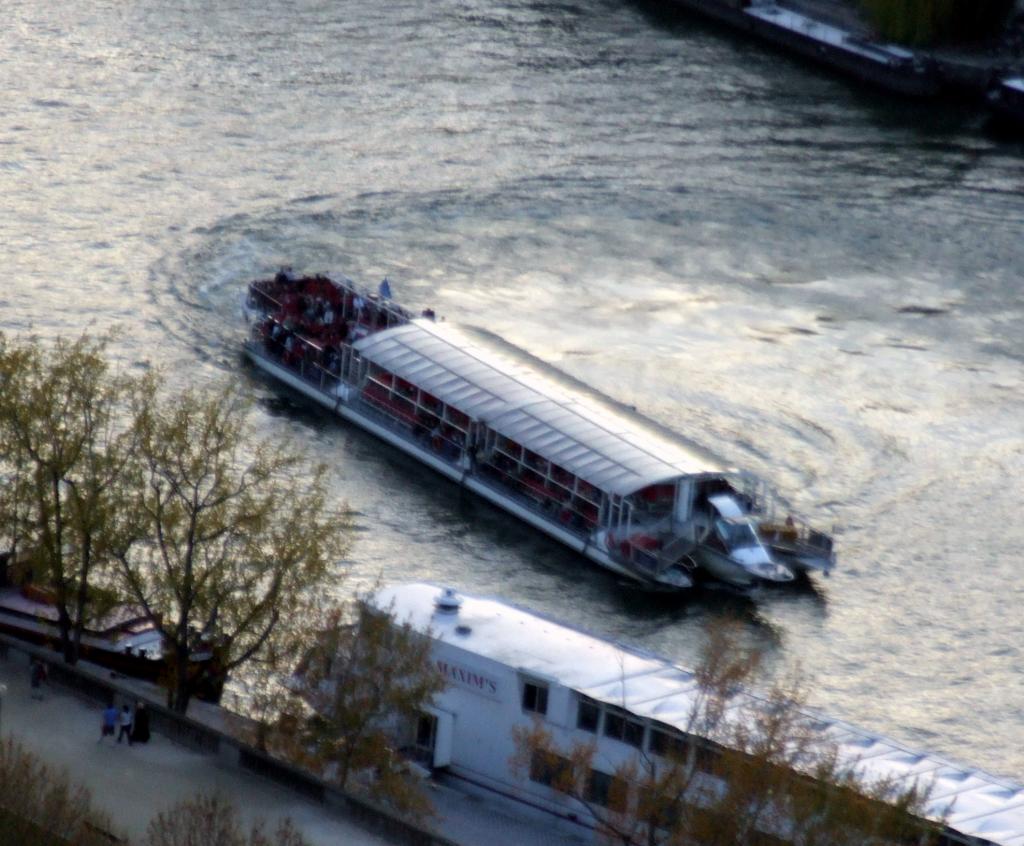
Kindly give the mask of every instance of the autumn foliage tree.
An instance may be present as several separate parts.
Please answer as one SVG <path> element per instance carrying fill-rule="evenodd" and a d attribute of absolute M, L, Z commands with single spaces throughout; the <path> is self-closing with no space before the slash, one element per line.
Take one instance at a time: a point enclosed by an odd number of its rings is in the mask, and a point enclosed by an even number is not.
<path fill-rule="evenodd" d="M 411 776 L 397 749 L 397 739 L 410 728 L 446 683 L 431 660 L 431 640 L 405 622 L 397 621 L 391 609 L 379 609 L 366 600 L 330 614 L 315 647 L 307 654 L 296 675 L 295 694 L 301 702 L 304 716 L 292 730 L 284 747 L 290 758 L 326 777 L 344 789 L 356 787 L 410 817 L 421 817 L 429 812 L 430 805 L 416 778 Z"/>
<path fill-rule="evenodd" d="M 922 821 L 926 785 L 901 786 L 891 781 L 867 781 L 841 762 L 835 745 L 824 739 L 820 724 L 806 711 L 803 687 L 796 681 L 777 682 L 764 694 L 752 698 L 745 688 L 757 676 L 761 663 L 760 652 L 741 648 L 734 623 L 711 626 L 696 671 L 685 718 L 621 762 L 605 761 L 594 739 L 560 746 L 541 721 L 514 730 L 516 752 L 510 763 L 514 771 L 549 785 L 592 821 L 603 842 L 625 846 L 773 846 L 792 842 L 805 846 L 862 846 L 866 843 L 935 843 L 935 827 Z"/>

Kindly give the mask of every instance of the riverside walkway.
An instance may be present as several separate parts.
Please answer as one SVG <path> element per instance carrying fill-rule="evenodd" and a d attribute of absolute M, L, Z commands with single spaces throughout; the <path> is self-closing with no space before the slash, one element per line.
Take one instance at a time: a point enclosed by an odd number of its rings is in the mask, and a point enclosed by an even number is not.
<path fill-rule="evenodd" d="M 159 813 L 199 792 L 218 792 L 235 803 L 246 826 L 261 818 L 272 832 L 278 821 L 288 816 L 312 846 L 394 846 L 400 842 L 369 831 L 340 812 L 224 761 L 217 756 L 194 751 L 154 732 L 148 744 L 115 744 L 110 737 L 99 742 L 102 706 L 58 685 L 47 683 L 42 701 L 31 699 L 27 657 L 11 648 L 7 658 L 0 658 L 0 683 L 7 686 L 0 702 L 0 735 L 13 737 L 48 765 L 67 770 L 72 781 L 91 789 L 94 806 L 108 813 L 115 829 L 112 833 L 137 846 L 144 843 L 147 825 Z M 437 813 L 431 827 L 459 846 L 523 846 L 591 843 L 590 838 L 548 818 L 521 814 L 503 801 L 466 794 L 450 786 L 431 782 L 430 795 Z M 199 719 L 212 720 L 219 709 L 198 702 Z M 137 682 L 131 686 L 150 687 Z"/>

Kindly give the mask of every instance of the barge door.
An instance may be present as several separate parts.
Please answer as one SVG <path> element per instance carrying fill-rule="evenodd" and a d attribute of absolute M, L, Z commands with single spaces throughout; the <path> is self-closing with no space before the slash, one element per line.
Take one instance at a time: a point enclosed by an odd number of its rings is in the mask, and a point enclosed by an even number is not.
<path fill-rule="evenodd" d="M 454 714 L 431 707 L 421 714 L 417 723 L 415 745 L 416 759 L 434 769 L 448 766 L 451 762 L 451 756 Z"/>

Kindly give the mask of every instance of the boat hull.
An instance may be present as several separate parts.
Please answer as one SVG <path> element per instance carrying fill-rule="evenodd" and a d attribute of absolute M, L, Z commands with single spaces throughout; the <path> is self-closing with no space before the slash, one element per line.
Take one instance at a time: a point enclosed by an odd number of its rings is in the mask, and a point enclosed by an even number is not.
<path fill-rule="evenodd" d="M 696 557 L 699 565 L 709 575 L 719 581 L 740 589 L 751 589 L 759 583 L 759 579 L 727 556 L 704 545 L 698 548 Z"/>
<path fill-rule="evenodd" d="M 726 554 L 702 543 L 696 550 L 696 558 L 699 565 L 707 574 L 720 581 L 742 590 L 747 590 L 763 584 L 791 582 L 794 578 L 793 570 L 786 563 L 774 561 L 763 568 L 763 572 L 758 573 L 738 562 Z"/>
<path fill-rule="evenodd" d="M 797 574 L 806 575 L 812 572 L 820 572 L 827 576 L 829 575 L 834 566 L 834 561 L 831 557 L 804 553 L 774 546 L 768 546 L 773 558 Z"/>

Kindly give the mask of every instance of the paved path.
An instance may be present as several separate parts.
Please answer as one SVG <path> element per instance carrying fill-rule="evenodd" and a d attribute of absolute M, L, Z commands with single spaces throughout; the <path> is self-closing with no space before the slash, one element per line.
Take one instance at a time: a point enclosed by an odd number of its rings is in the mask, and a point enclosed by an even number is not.
<path fill-rule="evenodd" d="M 588 830 L 546 814 L 525 808 L 518 803 L 488 795 L 470 794 L 459 788 L 459 780 L 448 778 L 432 784 L 431 798 L 439 817 L 434 827 L 446 836 L 465 846 L 593 846 L 596 840 Z"/>
<path fill-rule="evenodd" d="M 142 844 L 149 821 L 159 812 L 199 792 L 219 791 L 237 803 L 243 820 L 248 824 L 263 818 L 271 829 L 280 818 L 289 817 L 313 846 L 390 846 L 388 841 L 368 832 L 334 811 L 218 759 L 183 747 L 154 732 L 149 744 L 128 746 L 108 739 L 99 742 L 101 707 L 55 685 L 45 685 L 43 701 L 31 699 L 27 660 L 12 650 L 8 659 L 0 659 L 0 683 L 8 687 L 0 702 L 0 734 L 13 736 L 48 764 L 65 768 L 73 781 L 90 787 L 95 805 L 110 814 L 117 834 L 128 837 L 135 846 Z M 466 846 L 580 846 L 591 842 L 585 833 L 545 815 L 521 811 L 520 806 L 494 797 L 469 795 L 447 783 L 430 783 L 430 795 L 438 815 L 433 826 L 447 837 Z M 220 710 L 198 702 L 193 717 L 209 723 L 219 723 Z M 132 687 L 149 688 L 143 683 L 132 683 Z"/>
<path fill-rule="evenodd" d="M 250 822 L 263 817 L 271 828 L 280 818 L 290 817 L 309 841 L 317 846 L 344 844 L 354 846 L 387 846 L 387 842 L 320 806 L 239 769 L 222 764 L 215 756 L 202 755 L 177 745 L 156 733 L 147 745 L 118 745 L 108 738 L 99 743 L 101 708 L 47 684 L 42 702 L 30 697 L 27 666 L 13 657 L 0 663 L 0 682 L 8 686 L 0 707 L 0 731 L 16 738 L 48 764 L 67 768 L 72 780 L 90 787 L 95 805 L 110 814 L 118 834 L 127 835 L 134 844 L 142 844 L 149 821 L 159 812 L 197 792 L 219 791 L 237 802 L 243 820 Z"/>

